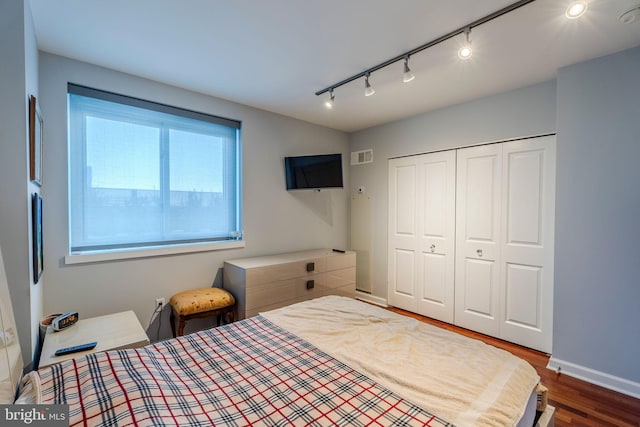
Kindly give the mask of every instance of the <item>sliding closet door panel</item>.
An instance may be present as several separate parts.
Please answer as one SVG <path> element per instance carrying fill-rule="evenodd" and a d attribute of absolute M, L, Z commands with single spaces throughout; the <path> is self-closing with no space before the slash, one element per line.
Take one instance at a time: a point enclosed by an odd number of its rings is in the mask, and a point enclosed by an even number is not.
<path fill-rule="evenodd" d="M 506 323 L 511 325 L 535 330 L 539 330 L 541 322 L 541 277 L 542 269 L 538 267 L 506 263 L 506 312 L 505 319 Z"/>
<path fill-rule="evenodd" d="M 423 276 L 421 300 L 421 305 L 433 305 L 437 307 L 445 307 L 447 298 L 446 275 L 446 258 L 443 254 L 422 253 Z"/>
<path fill-rule="evenodd" d="M 405 236 L 415 238 L 416 234 L 416 165 L 407 165 L 398 167 L 395 171 L 396 177 L 396 184 L 394 189 L 397 195 L 395 212 L 394 213 L 396 218 L 395 225 L 395 232 L 397 236 Z"/>
<path fill-rule="evenodd" d="M 455 151 L 446 151 L 389 160 L 389 285 L 388 298 L 389 304 L 444 321 L 453 322 L 454 286 L 455 209 Z"/>
<path fill-rule="evenodd" d="M 416 257 L 419 252 L 419 234 L 417 228 L 419 214 L 420 202 L 417 197 L 418 191 L 418 165 L 413 157 L 395 159 L 389 160 L 389 192 L 388 263 L 388 304 L 414 312 L 417 306 L 416 278 L 417 274 L 416 267 L 417 262 Z"/>
<path fill-rule="evenodd" d="M 495 243 L 497 239 L 497 232 L 495 218 L 495 202 L 499 195 L 500 188 L 496 188 L 496 176 L 498 157 L 493 154 L 482 154 L 466 159 L 465 168 L 462 172 L 466 175 L 466 197 L 465 201 L 466 237 L 468 241 L 486 242 Z"/>
<path fill-rule="evenodd" d="M 415 260 L 416 256 L 414 251 L 398 249 L 396 249 L 394 255 L 395 273 L 394 280 L 396 285 L 394 290 L 396 294 L 407 297 L 412 298 L 414 297 L 415 289 Z"/>
<path fill-rule="evenodd" d="M 500 320 L 499 306 L 501 287 L 499 279 L 500 265 L 500 233 L 502 148 L 501 144 L 495 144 L 457 150 L 456 243 L 455 287 L 455 324 L 467 328 L 490 335 L 497 336 L 499 332 Z"/>
<path fill-rule="evenodd" d="M 429 162 L 425 159 L 423 165 L 424 195 L 424 208 L 423 223 L 424 237 L 430 237 L 436 239 L 445 239 L 448 233 L 447 224 L 447 216 L 448 212 L 442 208 L 446 203 L 448 194 L 451 190 L 450 185 L 451 180 L 448 176 L 447 171 L 454 165 L 448 165 L 446 161 L 433 161 Z"/>
<path fill-rule="evenodd" d="M 540 245 L 541 241 L 542 217 L 541 212 L 542 176 L 544 153 L 542 150 L 533 150 L 529 151 L 505 153 L 506 157 L 505 161 L 507 180 L 506 184 L 507 210 L 506 218 L 507 222 L 506 237 L 507 244 Z"/>
<path fill-rule="evenodd" d="M 551 352 L 552 337 L 554 229 L 555 175 L 555 136 L 544 137 L 503 143 L 503 168 L 504 172 L 502 206 L 504 243 L 502 249 L 503 264 L 501 274 L 505 287 L 501 302 L 504 312 L 504 322 L 501 326 L 501 338 L 546 352 Z"/>
<path fill-rule="evenodd" d="M 496 283 L 494 279 L 495 273 L 495 262 L 473 259 L 466 259 L 466 268 L 465 275 L 467 279 L 463 306 L 464 312 L 488 318 L 493 319 L 496 309 L 493 296 L 495 292 Z"/>
<path fill-rule="evenodd" d="M 418 157 L 420 167 L 421 193 L 419 197 L 422 201 L 422 220 L 419 227 L 421 233 L 420 246 L 421 258 L 418 299 L 418 313 L 446 322 L 453 322 L 454 298 L 455 232 L 455 181 L 456 155 L 454 150 L 427 154 Z"/>

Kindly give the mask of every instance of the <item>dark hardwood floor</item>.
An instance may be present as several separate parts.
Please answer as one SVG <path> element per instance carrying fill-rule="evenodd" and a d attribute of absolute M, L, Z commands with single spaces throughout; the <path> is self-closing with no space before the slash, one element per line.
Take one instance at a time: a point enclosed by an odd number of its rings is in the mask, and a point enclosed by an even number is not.
<path fill-rule="evenodd" d="M 505 350 L 528 361 L 536 370 L 541 378 L 542 384 L 548 388 L 548 403 L 556 408 L 555 415 L 555 427 L 591 426 L 640 427 L 640 400 L 563 374 L 557 374 L 553 371 L 546 368 L 550 356 L 546 354 L 493 338 L 396 308 L 389 308 L 389 310 L 480 340 L 486 343 Z"/>

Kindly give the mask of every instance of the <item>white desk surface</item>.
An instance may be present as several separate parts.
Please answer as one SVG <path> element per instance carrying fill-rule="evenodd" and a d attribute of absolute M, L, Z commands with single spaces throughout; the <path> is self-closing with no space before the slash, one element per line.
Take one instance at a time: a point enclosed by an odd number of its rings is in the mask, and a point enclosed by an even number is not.
<path fill-rule="evenodd" d="M 39 366 L 41 368 L 70 359 L 95 352 L 140 347 L 149 344 L 149 340 L 133 310 L 118 313 L 85 319 L 80 318 L 77 323 L 61 331 L 55 332 L 51 326 L 48 327 L 42 349 Z M 97 341 L 97 345 L 94 349 L 55 357 L 55 350 L 87 343 Z"/>

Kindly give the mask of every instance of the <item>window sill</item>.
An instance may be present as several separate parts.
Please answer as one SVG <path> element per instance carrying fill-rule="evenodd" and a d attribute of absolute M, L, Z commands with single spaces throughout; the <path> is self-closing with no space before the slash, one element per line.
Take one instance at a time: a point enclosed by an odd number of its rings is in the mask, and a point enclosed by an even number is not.
<path fill-rule="evenodd" d="M 64 259 L 65 265 L 69 265 L 87 263 L 93 263 L 106 261 L 121 260 L 181 254 L 222 250 L 240 248 L 244 248 L 245 244 L 244 239 L 240 241 L 234 241 L 215 243 L 190 244 L 161 247 L 155 247 L 136 249 L 130 249 L 118 251 L 77 253 L 66 255 Z"/>

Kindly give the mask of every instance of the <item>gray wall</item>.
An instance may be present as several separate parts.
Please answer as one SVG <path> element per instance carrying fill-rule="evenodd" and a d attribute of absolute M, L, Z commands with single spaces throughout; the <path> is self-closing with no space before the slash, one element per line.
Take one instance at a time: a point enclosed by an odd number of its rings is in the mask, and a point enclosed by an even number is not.
<path fill-rule="evenodd" d="M 636 382 L 640 382 L 640 252 L 640 86 L 640 47 L 631 50 L 562 69 L 558 75 L 558 123 L 556 229 L 555 297 L 553 357 Z"/>
<path fill-rule="evenodd" d="M 46 313 L 77 309 L 82 318 L 133 309 L 146 329 L 153 311 L 155 298 L 165 297 L 168 301 L 172 294 L 190 288 L 212 286 L 225 260 L 242 257 L 324 247 L 345 247 L 347 242 L 348 190 L 334 189 L 320 192 L 308 191 L 286 192 L 282 157 L 292 155 L 342 152 L 347 170 L 348 136 L 343 133 L 226 101 L 50 54 L 40 53 L 40 92 L 41 104 L 46 123 L 45 130 L 46 150 L 44 162 L 45 184 L 43 188 L 45 204 L 44 225 L 46 286 L 44 290 L 44 309 Z M 242 121 L 243 183 L 243 211 L 246 248 L 238 249 L 65 266 L 63 258 L 68 252 L 67 203 L 67 81 L 79 84 Z M 162 338 L 169 335 L 169 307 L 163 311 Z M 156 339 L 158 324 L 154 323 L 148 332 L 152 340 Z"/>
<path fill-rule="evenodd" d="M 388 164 L 387 159 L 398 156 L 429 152 L 519 137 L 555 132 L 555 105 L 556 89 L 554 80 L 532 86 L 484 98 L 471 102 L 414 117 L 352 134 L 351 139 L 351 151 L 373 148 L 374 163 L 351 166 L 351 193 L 355 193 L 358 186 L 365 186 L 367 195 L 372 198 L 372 250 L 373 272 L 372 295 L 382 300 L 387 299 L 387 233 L 388 211 Z"/>
<path fill-rule="evenodd" d="M 38 334 L 38 324 L 42 310 L 42 281 L 34 286 L 31 272 L 30 194 L 39 191 L 38 187 L 29 182 L 28 155 L 28 96 L 33 95 L 38 97 L 38 54 L 30 9 L 27 2 L 18 0 L 0 2 L 0 95 L 0 179 L 0 242 L 24 360 L 27 365 L 36 349 Z"/>

